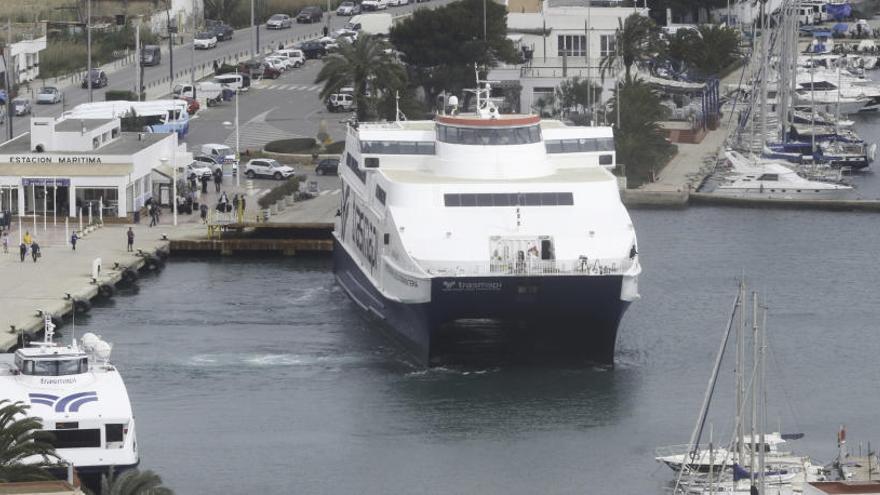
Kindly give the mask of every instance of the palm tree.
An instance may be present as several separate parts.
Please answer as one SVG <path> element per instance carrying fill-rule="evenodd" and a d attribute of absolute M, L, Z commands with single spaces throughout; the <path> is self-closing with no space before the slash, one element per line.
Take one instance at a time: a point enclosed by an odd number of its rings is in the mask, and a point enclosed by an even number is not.
<path fill-rule="evenodd" d="M 160 476 L 150 470 L 142 471 L 135 469 L 124 471 L 121 475 L 117 476 L 111 471 L 108 476 L 102 477 L 101 484 L 101 495 L 173 495 L 173 490 L 162 486 L 162 481 Z"/>
<path fill-rule="evenodd" d="M 406 74 L 403 66 L 387 53 L 389 46 L 386 42 L 372 35 L 361 35 L 354 43 L 341 42 L 338 51 L 324 58 L 323 66 L 316 78 L 315 83 L 325 83 L 319 97 L 325 99 L 345 86 L 352 86 L 354 90 L 354 103 L 357 109 L 357 120 L 365 121 L 376 116 L 376 105 L 382 92 L 391 92 L 402 89 L 406 82 Z"/>
<path fill-rule="evenodd" d="M 627 81 L 631 80 L 631 68 L 634 63 L 648 60 L 662 51 L 658 30 L 654 22 L 649 18 L 634 12 L 623 21 L 619 20 L 619 27 L 615 35 L 615 50 L 604 57 L 600 63 L 600 74 L 603 79 L 607 71 L 613 68 L 616 63 L 622 62 L 625 68 L 625 77 Z"/>
<path fill-rule="evenodd" d="M 622 83 L 610 101 L 614 118 L 619 114 L 619 121 L 615 122 L 615 140 L 618 162 L 626 165 L 626 176 L 634 184 L 652 181 L 656 174 L 657 169 L 662 167 L 675 151 L 675 147 L 667 142 L 658 123 L 668 117 L 668 109 L 663 106 L 657 93 L 644 81 L 636 78 Z"/>
<path fill-rule="evenodd" d="M 0 482 L 34 481 L 52 479 L 51 475 L 45 469 L 61 459 L 56 455 L 54 446 L 39 435 L 42 428 L 42 422 L 37 418 L 26 416 L 30 406 L 19 401 L 13 402 L 5 399 L 0 401 Z M 24 462 L 25 458 L 41 458 L 40 462 Z"/>

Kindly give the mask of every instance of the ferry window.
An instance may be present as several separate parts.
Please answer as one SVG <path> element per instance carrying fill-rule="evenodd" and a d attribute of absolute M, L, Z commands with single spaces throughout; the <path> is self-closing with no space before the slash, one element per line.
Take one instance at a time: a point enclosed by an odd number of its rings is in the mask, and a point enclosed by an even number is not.
<path fill-rule="evenodd" d="M 383 188 L 379 187 L 381 186 L 376 186 L 375 192 L 375 196 L 378 201 L 383 205 L 387 204 L 386 203 L 386 193 Z"/>
<path fill-rule="evenodd" d="M 578 139 L 550 140 L 545 140 L 545 146 L 548 153 L 561 153 L 614 151 L 615 149 L 613 138 L 580 138 Z"/>
<path fill-rule="evenodd" d="M 358 161 L 350 154 L 346 154 L 346 164 L 350 169 L 361 181 L 365 183 L 366 175 L 365 171 L 361 170 L 358 165 Z"/>
<path fill-rule="evenodd" d="M 478 145 L 498 145 L 527 144 L 540 142 L 541 138 L 540 127 L 536 125 L 528 127 L 500 128 L 472 128 L 437 125 L 437 139 L 442 142 L 453 144 Z"/>
<path fill-rule="evenodd" d="M 493 201 L 493 194 L 476 194 L 477 206 L 483 207 L 490 206 L 494 206 Z"/>
<path fill-rule="evenodd" d="M 762 174 L 758 179 L 758 180 L 769 181 L 777 181 L 778 179 L 778 174 Z"/>
<path fill-rule="evenodd" d="M 57 368 L 55 361 L 36 361 L 34 364 L 33 373 L 31 374 L 38 376 L 55 376 Z"/>
<path fill-rule="evenodd" d="M 573 206 L 573 194 L 569 192 L 546 192 L 544 193 L 514 193 L 448 194 L 444 194 L 444 204 L 448 207 L 496 207 L 519 206 Z"/>
<path fill-rule="evenodd" d="M 80 362 L 77 358 L 73 360 L 63 360 L 57 361 L 58 366 L 57 375 L 63 375 L 78 374 L 80 371 Z"/>
<path fill-rule="evenodd" d="M 72 429 L 70 430 L 46 430 L 37 433 L 36 437 L 51 444 L 56 448 L 60 449 L 65 448 L 78 448 L 101 447 L 100 429 Z"/>
<path fill-rule="evenodd" d="M 461 206 L 466 207 L 471 207 L 476 206 L 476 196 L 473 194 L 461 194 Z"/>
<path fill-rule="evenodd" d="M 444 202 L 445 206 L 450 207 L 456 207 L 461 206 L 461 195 L 457 194 L 444 194 Z"/>
<path fill-rule="evenodd" d="M 612 165 L 613 163 L 613 155 L 609 154 L 603 154 L 599 156 L 599 164 L 602 165 Z"/>
<path fill-rule="evenodd" d="M 415 142 L 400 141 L 399 144 L 399 151 L 398 149 L 399 154 L 417 154 L 417 147 Z"/>
<path fill-rule="evenodd" d="M 105 437 L 107 443 L 114 442 L 124 442 L 123 428 L 124 424 L 105 424 Z"/>
<path fill-rule="evenodd" d="M 431 155 L 435 153 L 434 142 L 402 141 L 363 141 L 360 145 L 362 153 L 377 154 L 412 154 Z"/>

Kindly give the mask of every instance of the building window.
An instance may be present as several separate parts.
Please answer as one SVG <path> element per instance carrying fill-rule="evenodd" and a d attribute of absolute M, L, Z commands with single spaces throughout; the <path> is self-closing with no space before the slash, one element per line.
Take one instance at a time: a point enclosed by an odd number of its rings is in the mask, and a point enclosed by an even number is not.
<path fill-rule="evenodd" d="M 386 203 L 386 193 L 383 188 L 377 185 L 375 191 L 375 196 L 378 201 L 383 205 L 387 204 Z"/>
<path fill-rule="evenodd" d="M 600 40 L 600 56 L 605 57 L 616 53 L 616 35 L 601 35 Z"/>
<path fill-rule="evenodd" d="M 586 56 L 586 35 L 558 35 L 558 57 L 567 56 Z"/>

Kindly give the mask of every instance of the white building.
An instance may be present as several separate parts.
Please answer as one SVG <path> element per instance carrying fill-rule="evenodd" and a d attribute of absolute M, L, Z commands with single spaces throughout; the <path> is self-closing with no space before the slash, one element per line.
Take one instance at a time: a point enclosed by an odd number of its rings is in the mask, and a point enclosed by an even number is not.
<path fill-rule="evenodd" d="M 177 134 L 122 132 L 120 119 L 82 119 L 35 117 L 31 119 L 31 131 L 0 145 L 0 210 L 10 211 L 12 215 L 40 215 L 77 216 L 80 208 L 91 208 L 94 216 L 103 205 L 103 216 L 125 217 L 141 207 L 153 193 L 153 172 L 157 169 L 169 169 L 168 163 L 177 163 L 178 167 L 192 162 L 192 154 L 186 151 L 186 145 L 178 143 Z"/>
<path fill-rule="evenodd" d="M 10 81 L 13 85 L 33 81 L 39 76 L 39 52 L 46 49 L 47 40 L 45 30 L 45 24 L 29 25 L 16 24 L 12 29 L 14 42 L 9 45 L 10 67 Z M 4 71 L 3 61 L 0 59 L 0 74 Z"/>
<path fill-rule="evenodd" d="M 603 85 L 602 100 L 611 98 L 616 74 L 606 72 L 604 84 L 601 80 L 599 66 L 604 57 L 616 51 L 616 32 L 625 18 L 634 13 L 647 17 L 648 9 L 644 7 L 633 7 L 633 1 L 629 3 L 603 0 L 544 0 L 534 13 L 523 7 L 521 12 L 510 11 L 507 16 L 508 37 L 526 53 L 531 53 L 531 59 L 521 65 L 497 67 L 490 72 L 488 79 L 502 82 L 509 86 L 516 80 L 521 86 L 520 111 L 527 112 L 532 109 L 539 98 L 552 94 L 563 79 L 578 76 Z"/>

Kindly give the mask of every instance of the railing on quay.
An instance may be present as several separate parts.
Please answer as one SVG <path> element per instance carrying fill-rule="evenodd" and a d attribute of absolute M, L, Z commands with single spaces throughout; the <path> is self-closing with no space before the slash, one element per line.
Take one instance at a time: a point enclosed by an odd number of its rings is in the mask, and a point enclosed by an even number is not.
<path fill-rule="evenodd" d="M 634 260 L 626 258 L 600 259 L 592 259 L 585 257 L 575 260 L 544 260 L 527 257 L 523 260 L 513 261 L 494 260 L 486 262 L 419 262 L 426 272 L 435 276 L 448 276 L 452 277 L 473 276 L 507 276 L 558 275 L 562 276 L 573 275 L 607 276 L 622 275 L 626 273 L 632 268 Z"/>

